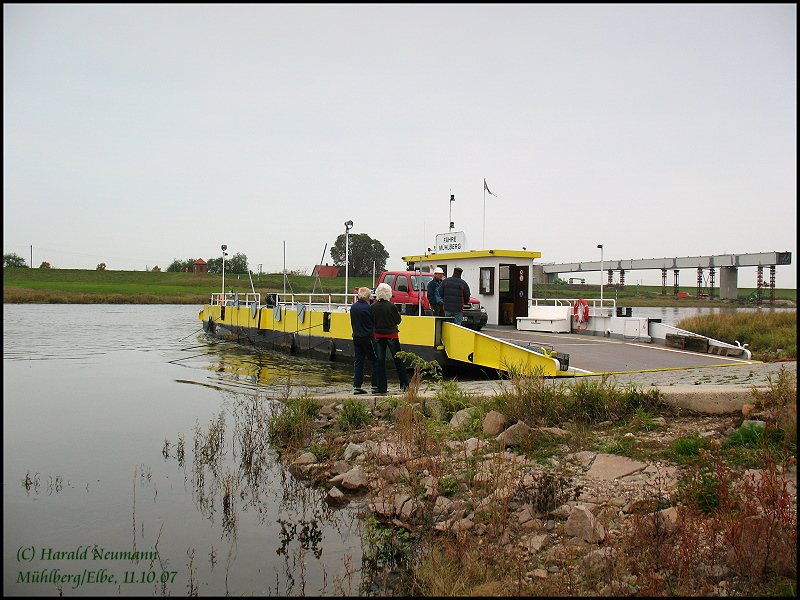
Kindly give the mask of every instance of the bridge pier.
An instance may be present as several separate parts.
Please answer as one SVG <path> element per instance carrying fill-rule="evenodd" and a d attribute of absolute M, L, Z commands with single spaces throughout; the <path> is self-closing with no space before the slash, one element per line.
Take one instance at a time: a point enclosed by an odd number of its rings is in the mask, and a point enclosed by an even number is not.
<path fill-rule="evenodd" d="M 736 300 L 738 295 L 738 267 L 720 267 L 720 283 L 719 287 L 720 293 L 720 299 L 725 300 Z"/>

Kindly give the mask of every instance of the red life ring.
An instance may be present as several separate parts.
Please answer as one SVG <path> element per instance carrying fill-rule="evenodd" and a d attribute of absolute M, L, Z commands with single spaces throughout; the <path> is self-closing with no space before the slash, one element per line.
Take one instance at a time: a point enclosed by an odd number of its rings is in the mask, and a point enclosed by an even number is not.
<path fill-rule="evenodd" d="M 579 324 L 584 322 L 588 322 L 590 317 L 589 314 L 589 307 L 588 303 L 585 299 L 581 298 L 576 300 L 573 306 L 573 314 Z"/>

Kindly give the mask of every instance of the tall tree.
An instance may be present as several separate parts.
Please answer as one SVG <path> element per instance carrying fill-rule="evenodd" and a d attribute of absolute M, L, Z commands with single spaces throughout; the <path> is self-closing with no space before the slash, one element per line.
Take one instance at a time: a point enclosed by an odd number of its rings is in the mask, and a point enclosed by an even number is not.
<path fill-rule="evenodd" d="M 373 262 L 377 274 L 384 270 L 389 256 L 383 245 L 379 240 L 375 239 L 364 233 L 349 235 L 350 246 L 348 260 L 350 274 L 357 276 L 370 276 L 373 271 Z M 345 267 L 345 246 L 346 234 L 340 234 L 330 250 L 331 257 L 335 265 Z"/>
<path fill-rule="evenodd" d="M 248 259 L 246 255 L 242 253 L 237 253 L 233 256 L 225 260 L 225 273 L 246 274 L 248 271 Z M 210 259 L 207 262 L 209 273 L 222 273 L 222 257 Z"/>
<path fill-rule="evenodd" d="M 3 255 L 3 267 L 16 268 L 28 268 L 24 258 L 20 256 L 15 253 L 8 253 Z"/>
<path fill-rule="evenodd" d="M 195 259 L 190 258 L 183 261 L 178 259 L 174 259 L 172 263 L 167 267 L 167 272 L 193 272 Z"/>

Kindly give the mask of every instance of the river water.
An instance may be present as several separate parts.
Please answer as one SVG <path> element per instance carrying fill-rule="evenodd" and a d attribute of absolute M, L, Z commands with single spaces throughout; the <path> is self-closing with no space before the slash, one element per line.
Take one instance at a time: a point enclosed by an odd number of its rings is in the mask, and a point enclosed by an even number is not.
<path fill-rule="evenodd" d="M 4 595 L 266 595 L 279 596 L 364 594 L 358 501 L 336 510 L 324 503 L 322 491 L 300 484 L 280 466 L 272 450 L 264 450 L 258 462 L 264 469 L 256 473 L 244 466 L 240 434 L 253 406 L 270 406 L 288 394 L 349 392 L 352 366 L 299 359 L 208 339 L 201 332 L 195 305 L 5 305 L 3 312 L 3 355 L 4 465 L 3 513 Z M 633 316 L 651 316 L 673 325 L 683 317 L 716 309 L 667 308 L 633 308 Z M 224 433 L 214 465 L 196 459 L 220 417 Z"/>
<path fill-rule="evenodd" d="M 299 360 L 205 339 L 197 319 L 198 307 L 168 305 L 5 305 L 3 312 L 3 356 L 4 464 L 3 515 L 3 595 L 207 595 L 327 595 L 358 594 L 361 556 L 357 502 L 335 511 L 322 500 L 322 492 L 300 484 L 279 465 L 273 452 L 267 451 L 256 482 L 241 473 L 234 426 L 249 403 L 283 397 L 288 388 L 305 387 L 310 392 L 351 388 L 351 367 Z M 226 429 L 215 474 L 194 459 L 194 438 L 209 431 L 222 412 Z M 232 505 L 224 506 L 225 482 L 233 482 Z M 179 438 L 184 439 L 184 460 L 178 460 Z"/>

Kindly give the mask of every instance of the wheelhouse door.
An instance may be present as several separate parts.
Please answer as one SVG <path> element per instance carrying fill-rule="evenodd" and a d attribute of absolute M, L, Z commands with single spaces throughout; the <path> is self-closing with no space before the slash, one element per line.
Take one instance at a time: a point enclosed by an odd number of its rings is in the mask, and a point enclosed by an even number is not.
<path fill-rule="evenodd" d="M 516 265 L 510 270 L 515 274 L 511 279 L 510 286 L 513 291 L 514 301 L 514 317 L 526 317 L 528 314 L 528 303 L 529 299 L 528 295 L 529 283 L 529 267 Z"/>

